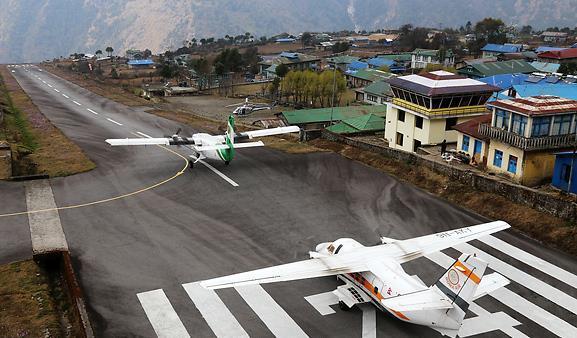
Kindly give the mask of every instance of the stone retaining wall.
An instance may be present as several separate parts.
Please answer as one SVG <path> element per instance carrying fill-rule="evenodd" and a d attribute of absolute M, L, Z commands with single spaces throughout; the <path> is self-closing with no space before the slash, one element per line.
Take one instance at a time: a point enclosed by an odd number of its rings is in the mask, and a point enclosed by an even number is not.
<path fill-rule="evenodd" d="M 448 164 L 432 161 L 416 154 L 402 151 L 386 147 L 381 147 L 356 140 L 324 130 L 322 133 L 322 138 L 341 143 L 380 154 L 386 157 L 412 164 L 425 167 L 435 172 L 446 176 L 463 184 L 471 186 L 475 189 L 481 191 L 500 195 L 516 203 L 528 206 L 540 211 L 548 213 L 560 218 L 573 222 L 577 219 L 577 204 L 531 188 L 507 182 L 483 175 L 470 170 L 455 167 Z"/>

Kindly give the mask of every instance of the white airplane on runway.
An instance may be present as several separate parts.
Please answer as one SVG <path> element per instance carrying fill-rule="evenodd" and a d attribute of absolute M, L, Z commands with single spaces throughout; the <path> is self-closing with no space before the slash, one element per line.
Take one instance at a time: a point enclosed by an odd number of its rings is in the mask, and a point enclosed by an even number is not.
<path fill-rule="evenodd" d="M 179 146 L 188 144 L 195 154 L 191 156 L 192 160 L 189 161 L 192 166 L 201 159 L 222 160 L 227 166 L 234 157 L 236 149 L 254 147 L 264 146 L 263 141 L 236 143 L 234 142 L 249 140 L 258 137 L 262 137 L 290 133 L 299 132 L 299 127 L 295 126 L 281 127 L 236 133 L 234 129 L 234 117 L 231 115 L 228 120 L 227 130 L 225 135 L 212 135 L 204 133 L 197 133 L 188 138 L 179 136 L 180 130 L 174 135 L 170 137 L 160 138 L 137 138 L 115 139 L 107 139 L 106 142 L 113 146 L 159 145 L 174 145 Z"/>
<path fill-rule="evenodd" d="M 472 254 L 462 254 L 441 277 L 436 283 L 428 288 L 422 281 L 407 274 L 400 264 L 482 237 L 509 228 L 509 224 L 501 221 L 488 223 L 405 240 L 393 240 L 385 237 L 381 238 L 382 245 L 366 247 L 351 238 L 342 238 L 332 242 L 319 244 L 314 252 L 309 252 L 310 259 L 203 281 L 199 284 L 208 289 L 215 289 L 312 278 L 335 275 L 346 284 L 337 287 L 333 293 L 338 297 L 340 307 L 345 310 L 361 303 L 372 303 L 381 310 L 405 322 L 431 327 L 447 336 L 456 337 L 469 307 L 472 301 L 497 289 L 508 284 L 509 280 L 495 272 L 483 277 L 488 264 Z"/>

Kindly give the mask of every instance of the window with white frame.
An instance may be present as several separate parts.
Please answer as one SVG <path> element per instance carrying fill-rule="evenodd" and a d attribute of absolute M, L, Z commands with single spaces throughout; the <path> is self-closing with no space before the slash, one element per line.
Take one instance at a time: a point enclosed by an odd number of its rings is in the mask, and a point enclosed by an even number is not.
<path fill-rule="evenodd" d="M 495 117 L 495 125 L 493 125 L 497 128 L 501 128 L 507 130 L 508 130 L 509 126 L 509 123 L 510 113 L 506 111 L 502 110 L 496 110 Z"/>
<path fill-rule="evenodd" d="M 573 116 L 571 115 L 556 115 L 553 120 L 553 124 L 552 128 L 551 135 L 564 135 L 569 134 Z"/>
<path fill-rule="evenodd" d="M 511 114 L 513 115 L 512 120 L 512 125 L 511 132 L 524 136 L 527 124 L 528 118 L 525 116 L 517 114 Z"/>
<path fill-rule="evenodd" d="M 538 118 L 533 118 L 532 123 L 532 131 L 531 136 L 533 137 L 537 137 L 548 136 L 551 122 L 551 117 L 536 117 Z"/>

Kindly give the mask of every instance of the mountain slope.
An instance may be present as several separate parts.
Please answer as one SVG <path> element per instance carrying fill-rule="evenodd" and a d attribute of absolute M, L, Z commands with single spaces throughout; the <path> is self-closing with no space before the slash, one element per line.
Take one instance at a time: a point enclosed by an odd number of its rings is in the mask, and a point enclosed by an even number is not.
<path fill-rule="evenodd" d="M 423 26 L 440 27 L 459 26 L 470 20 L 474 22 L 489 16 L 505 18 L 507 22 L 520 25 L 529 24 L 538 27 L 575 25 L 574 10 L 577 0 L 470 0 L 466 1 L 444 0 L 263 0 L 182 0 L 178 1 L 160 0 L 0 0 L 0 62 L 36 61 L 77 51 L 92 52 L 110 45 L 122 54 L 128 48 L 149 48 L 156 52 L 181 45 L 184 39 L 239 34 L 248 31 L 258 36 L 275 34 L 286 31 L 296 33 L 308 30 L 320 31 L 324 30 L 394 28 L 406 23 Z"/>

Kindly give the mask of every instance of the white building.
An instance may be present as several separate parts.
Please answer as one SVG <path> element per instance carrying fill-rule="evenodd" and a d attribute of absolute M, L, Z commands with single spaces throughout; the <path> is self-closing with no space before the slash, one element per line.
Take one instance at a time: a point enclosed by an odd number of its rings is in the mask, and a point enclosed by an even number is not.
<path fill-rule="evenodd" d="M 387 105 L 385 135 L 390 147 L 414 153 L 421 146 L 438 144 L 445 140 L 450 143 L 457 142 L 457 131 L 453 130 L 453 126 L 486 113 L 485 103 L 498 88 L 482 82 L 444 71 L 436 71 L 431 73 L 403 76 L 389 80 L 394 97 Z"/>

